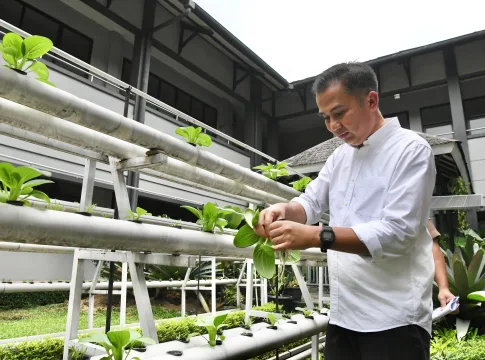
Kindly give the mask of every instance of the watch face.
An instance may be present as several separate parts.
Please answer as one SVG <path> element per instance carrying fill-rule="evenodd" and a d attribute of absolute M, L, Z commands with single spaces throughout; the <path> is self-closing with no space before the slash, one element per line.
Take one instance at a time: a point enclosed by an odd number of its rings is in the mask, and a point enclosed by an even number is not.
<path fill-rule="evenodd" d="M 332 232 L 328 231 L 324 231 L 323 235 L 323 239 L 326 241 L 332 241 L 334 236 Z"/>

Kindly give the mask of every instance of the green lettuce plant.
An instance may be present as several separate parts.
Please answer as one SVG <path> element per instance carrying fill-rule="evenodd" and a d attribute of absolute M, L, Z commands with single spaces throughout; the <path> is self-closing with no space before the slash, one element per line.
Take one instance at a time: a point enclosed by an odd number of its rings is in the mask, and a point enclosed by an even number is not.
<path fill-rule="evenodd" d="M 301 192 L 302 192 L 306 189 L 307 185 L 313 180 L 309 177 L 306 176 L 294 182 L 290 182 L 290 186 L 291 184 L 293 188 Z"/>
<path fill-rule="evenodd" d="M 27 205 L 28 205 L 27 198 L 32 196 L 50 203 L 50 198 L 44 192 L 34 189 L 34 187 L 54 182 L 50 180 L 39 179 L 35 179 L 40 176 L 52 176 L 49 172 L 38 170 L 31 167 L 25 166 L 16 167 L 9 163 L 0 163 L 0 180 L 2 184 L 2 188 L 0 190 L 0 202 L 4 203 L 8 201 L 20 201 Z"/>
<path fill-rule="evenodd" d="M 36 79 L 52 86 L 56 86 L 48 80 L 49 74 L 47 66 L 36 59 L 39 58 L 48 52 L 54 46 L 51 40 L 45 37 L 34 35 L 24 39 L 15 33 L 8 33 L 4 35 L 2 43 L 0 45 L 0 49 L 3 58 L 7 64 L 6 67 L 20 72 L 32 72 L 38 75 Z"/>
<path fill-rule="evenodd" d="M 79 339 L 79 343 L 86 343 L 86 342 L 98 344 L 104 347 L 107 353 L 107 356 L 103 357 L 102 360 L 127 360 L 133 346 L 137 341 L 146 344 L 155 344 L 154 339 L 142 337 L 137 331 L 121 330 L 116 331 L 110 331 L 106 334 L 93 334 L 86 338 Z M 131 360 L 141 360 L 137 357 L 132 357 Z"/>
<path fill-rule="evenodd" d="M 194 145 L 204 146 L 207 147 L 212 144 L 212 140 L 210 136 L 202 132 L 202 127 L 195 128 L 192 126 L 187 127 L 180 127 L 176 129 L 176 134 L 180 135 L 186 139 L 187 143 Z"/>
<path fill-rule="evenodd" d="M 142 208 L 138 207 L 137 207 L 134 213 L 130 208 L 128 211 L 130 215 L 126 217 L 133 221 L 138 222 L 141 216 L 146 215 L 146 216 L 150 216 L 153 214 L 149 213 L 148 212 L 148 211 Z"/>
<path fill-rule="evenodd" d="M 227 227 L 228 221 L 225 216 L 236 213 L 234 209 L 228 208 L 218 208 L 216 204 L 209 202 L 204 205 L 202 210 L 189 206 L 180 206 L 183 208 L 193 213 L 198 219 L 196 224 L 202 225 L 202 231 L 207 232 L 214 233 L 216 226 L 222 232 L 224 227 Z"/>
<path fill-rule="evenodd" d="M 243 248 L 256 245 L 253 252 L 253 262 L 258 273 L 265 278 L 270 279 L 275 275 L 275 252 L 269 239 L 258 236 L 254 231 L 254 227 L 257 223 L 259 218 L 259 211 L 255 211 L 251 209 L 246 209 L 244 213 L 246 224 L 239 229 L 234 239 L 234 245 L 239 248 Z M 279 254 L 280 261 L 282 266 L 294 264 L 300 260 L 300 251 L 296 250 L 280 251 Z"/>
<path fill-rule="evenodd" d="M 269 328 L 276 329 L 277 329 L 277 327 L 276 325 L 279 320 L 282 319 L 283 316 L 281 314 L 277 313 L 268 313 L 267 316 L 269 321 L 271 325 L 271 327 Z"/>
<path fill-rule="evenodd" d="M 222 314 L 214 317 L 208 316 L 201 317 L 197 318 L 196 325 L 205 328 L 207 331 L 207 338 L 203 336 L 212 348 L 217 345 L 217 340 L 224 341 L 225 337 L 222 333 L 223 328 L 227 327 L 227 325 L 223 323 L 226 318 L 229 315 L 227 314 Z M 189 336 L 191 337 L 200 335 L 200 333 L 194 333 Z"/>
<path fill-rule="evenodd" d="M 280 162 L 275 165 L 270 164 L 272 163 L 267 163 L 267 165 L 261 165 L 253 167 L 253 169 L 257 170 L 261 170 L 262 175 L 273 180 L 275 180 L 280 177 L 289 175 L 288 172 L 285 168 L 286 167 L 288 163 L 286 162 Z"/>

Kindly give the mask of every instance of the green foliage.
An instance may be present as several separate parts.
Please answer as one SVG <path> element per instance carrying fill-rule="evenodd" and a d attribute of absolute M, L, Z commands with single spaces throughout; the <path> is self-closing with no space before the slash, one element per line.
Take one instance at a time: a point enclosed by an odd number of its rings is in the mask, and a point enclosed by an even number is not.
<path fill-rule="evenodd" d="M 431 346 L 430 350 L 431 356 L 431 360 L 481 360 L 485 359 L 485 336 L 477 336 L 477 329 L 468 332 L 467 336 L 465 337 L 465 341 L 458 342 L 456 335 L 456 330 L 452 329 L 444 329 L 442 330 L 434 331 L 434 336 L 431 341 Z"/>
<path fill-rule="evenodd" d="M 243 212 L 240 207 L 236 206 L 225 206 L 224 209 L 228 209 L 233 210 L 233 212 L 229 212 L 224 214 L 223 217 L 228 222 L 226 226 L 225 227 L 229 229 L 237 229 L 241 223 L 244 218 Z"/>
<path fill-rule="evenodd" d="M 137 212 L 130 211 L 132 210 L 130 209 L 128 210 L 130 215 L 130 216 L 126 217 L 131 219 L 135 221 L 139 221 L 140 217 L 144 215 L 149 216 L 153 215 L 144 209 L 139 207 L 137 207 L 135 211 Z"/>
<path fill-rule="evenodd" d="M 259 237 L 254 231 L 254 227 L 257 223 L 259 218 L 259 210 L 255 211 L 251 209 L 246 209 L 244 213 L 246 224 L 239 229 L 238 232 L 234 238 L 234 247 L 243 248 L 256 245 L 253 251 L 253 259 L 255 267 L 258 273 L 265 278 L 270 279 L 275 275 L 275 252 L 272 247 L 271 242 L 266 238 Z M 295 250 L 286 251 L 280 252 L 279 256 L 283 264 L 292 264 L 297 263 L 300 259 L 300 251 Z"/>
<path fill-rule="evenodd" d="M 200 332 L 199 328 L 195 324 L 195 318 L 185 318 L 177 320 L 166 320 L 156 325 L 157 332 L 160 343 L 165 342 L 171 341 L 180 340 L 184 341 L 189 339 L 189 335 L 195 332 Z"/>
<path fill-rule="evenodd" d="M 54 201 L 50 200 L 52 201 L 45 207 L 49 210 L 60 211 L 65 211 L 65 208 L 61 203 L 57 202 L 58 201 L 54 199 Z"/>
<path fill-rule="evenodd" d="M 296 307 L 295 310 L 299 311 L 306 317 L 308 317 L 312 315 L 313 311 L 312 310 L 304 309 L 306 308 Z"/>
<path fill-rule="evenodd" d="M 147 344 L 156 344 L 153 339 L 142 337 L 139 332 L 127 330 L 114 330 L 104 334 L 96 333 L 86 338 L 79 339 L 79 343 L 87 343 L 85 342 L 94 343 L 103 346 L 108 356 L 104 357 L 105 360 L 124 360 L 128 358 L 132 346 L 135 342 Z M 132 360 L 139 359 L 139 358 L 136 357 Z"/>
<path fill-rule="evenodd" d="M 485 291 L 476 291 L 476 292 L 469 293 L 467 298 L 470 300 L 480 302 L 485 302 Z"/>
<path fill-rule="evenodd" d="M 466 195 L 469 193 L 468 190 L 469 183 L 466 183 L 462 177 L 458 177 L 453 180 L 449 186 L 449 190 L 452 194 L 459 195 Z M 463 230 L 467 228 L 468 226 L 467 220 L 466 211 L 458 211 L 458 228 L 459 230 Z"/>
<path fill-rule="evenodd" d="M 50 177 L 52 175 L 49 172 L 38 170 L 31 167 L 25 166 L 16 167 L 9 163 L 0 163 L 0 180 L 3 186 L 0 189 L 0 202 L 13 201 L 21 201 L 28 204 L 26 199 L 31 196 L 41 199 L 50 204 L 50 198 L 44 193 L 38 190 L 35 190 L 34 187 L 49 183 L 54 183 L 50 180 L 36 179 L 40 176 Z"/>
<path fill-rule="evenodd" d="M 452 293 L 460 297 L 460 308 L 458 318 L 464 320 L 469 320 L 476 323 L 483 323 L 485 320 L 485 308 L 479 305 L 474 296 L 468 298 L 469 294 L 479 291 L 482 291 L 485 287 L 485 250 L 479 247 L 477 242 L 483 241 L 476 233 L 471 230 L 467 230 L 463 232 L 465 237 L 457 240 L 454 254 L 449 250 L 443 251 L 446 263 L 449 286 Z"/>
<path fill-rule="evenodd" d="M 5 67 L 26 72 L 34 72 L 37 76 L 36 80 L 55 86 L 54 84 L 48 81 L 49 73 L 47 66 L 41 62 L 37 60 L 49 51 L 54 46 L 51 40 L 45 37 L 33 35 L 23 39 L 18 35 L 14 33 L 8 33 L 4 35 L 2 43 L 0 43 L 0 49 L 3 58 L 7 64 Z"/>
<path fill-rule="evenodd" d="M 4 346 L 0 346 L 0 360 L 24 360 L 28 359 L 45 360 L 58 360 L 62 358 L 63 352 L 63 340 L 47 338 L 40 341 L 27 341 L 16 344 L 9 344 Z"/>
<path fill-rule="evenodd" d="M 237 296 L 236 285 L 228 285 L 223 287 L 223 301 L 225 306 L 231 306 L 235 307 L 237 304 Z M 241 292 L 240 299 L 241 297 L 241 302 L 244 302 L 244 296 Z"/>
<path fill-rule="evenodd" d="M 235 328 L 240 326 L 244 323 L 245 313 L 244 311 L 235 311 L 227 314 L 227 316 L 224 321 L 224 325 L 225 323 L 229 329 L 231 328 Z"/>
<path fill-rule="evenodd" d="M 90 214 L 92 214 L 97 205 L 98 204 L 91 204 L 91 205 L 85 208 L 84 211 Z"/>
<path fill-rule="evenodd" d="M 289 184 L 293 186 L 294 190 L 295 189 L 301 192 L 302 192 L 306 189 L 307 185 L 313 180 L 309 177 L 306 176 L 302 178 Z"/>
<path fill-rule="evenodd" d="M 284 168 L 286 167 L 288 163 L 284 162 L 280 162 L 275 165 L 270 164 L 272 163 L 267 163 L 267 165 L 261 165 L 253 167 L 253 169 L 260 170 L 261 170 L 262 175 L 273 180 L 275 180 L 280 177 L 289 175 L 288 171 Z"/>
<path fill-rule="evenodd" d="M 269 313 L 267 316 L 269 321 L 272 326 L 276 326 L 277 321 L 281 319 L 282 317 L 282 315 L 278 313 Z"/>
<path fill-rule="evenodd" d="M 69 292 L 28 292 L 26 293 L 4 293 L 0 294 L 0 310 L 10 310 L 26 308 L 31 308 L 37 306 L 44 306 L 42 305 L 61 303 L 69 299 Z"/>
<path fill-rule="evenodd" d="M 216 346 L 216 340 L 224 341 L 225 337 L 220 331 L 228 325 L 223 323 L 228 314 L 224 314 L 218 315 L 214 317 L 210 316 L 206 316 L 197 318 L 196 325 L 202 327 L 206 329 L 208 336 L 206 339 L 211 347 Z M 199 335 L 199 333 L 194 333 L 190 336 Z"/>
<path fill-rule="evenodd" d="M 176 134 L 177 134 L 185 138 L 188 143 L 190 144 L 209 147 L 212 143 L 212 140 L 210 136 L 202 132 L 202 127 L 195 128 L 192 126 L 188 127 L 180 127 L 176 129 Z"/>
<path fill-rule="evenodd" d="M 189 206 L 180 206 L 183 208 L 193 213 L 198 219 L 196 224 L 202 225 L 202 231 L 209 232 L 213 233 L 216 227 L 222 232 L 223 228 L 227 226 L 228 222 L 225 217 L 228 215 L 237 213 L 234 209 L 227 207 L 222 209 L 217 207 L 215 203 L 208 202 L 204 206 L 202 211 L 199 209 Z"/>

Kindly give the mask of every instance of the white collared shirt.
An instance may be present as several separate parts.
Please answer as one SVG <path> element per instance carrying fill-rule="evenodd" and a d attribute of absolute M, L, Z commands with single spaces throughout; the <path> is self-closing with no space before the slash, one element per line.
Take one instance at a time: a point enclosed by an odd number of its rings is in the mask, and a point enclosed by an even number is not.
<path fill-rule="evenodd" d="M 363 256 L 328 250 L 328 261 L 330 280 L 330 323 L 352 330 L 362 332 L 381 331 L 411 324 L 419 325 L 431 333 L 432 295 L 432 283 L 434 275 L 434 265 L 432 255 L 432 240 L 426 228 L 429 215 L 430 204 L 435 182 L 435 166 L 433 153 L 429 144 L 415 132 L 401 128 L 397 119 L 393 118 L 367 139 L 359 149 L 344 143 L 329 157 L 318 177 L 308 185 L 304 194 L 292 200 L 300 203 L 305 209 L 308 224 L 317 223 L 325 211 L 329 210 L 331 227 L 351 227 L 359 238 L 367 247 L 372 256 Z"/>

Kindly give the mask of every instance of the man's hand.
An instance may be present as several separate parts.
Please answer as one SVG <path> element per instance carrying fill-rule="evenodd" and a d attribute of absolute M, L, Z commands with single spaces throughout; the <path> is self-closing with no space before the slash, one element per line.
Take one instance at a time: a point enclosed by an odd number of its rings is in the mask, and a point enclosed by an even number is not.
<path fill-rule="evenodd" d="M 443 309 L 447 304 L 449 302 L 455 298 L 455 297 L 448 288 L 442 288 L 441 290 L 440 288 L 438 295 L 438 299 L 440 302 L 441 308 Z M 452 313 L 453 314 L 459 313 L 457 312 L 460 310 L 457 310 Z"/>
<path fill-rule="evenodd" d="M 258 223 L 254 226 L 254 230 L 258 236 L 265 238 L 270 238 L 270 228 L 271 224 L 277 220 L 285 219 L 286 214 L 286 210 L 287 204 L 283 203 L 279 203 L 271 206 L 266 209 L 262 210 L 260 214 Z"/>
<path fill-rule="evenodd" d="M 278 251 L 289 250 L 289 249 L 302 250 L 314 247 L 319 247 L 320 243 L 319 237 L 320 227 L 305 225 L 290 221 L 276 221 L 269 225 L 269 237 L 273 244 L 273 249 Z"/>

